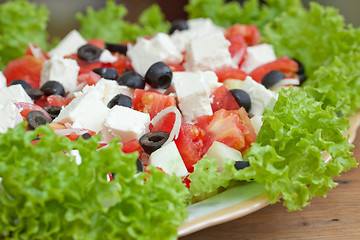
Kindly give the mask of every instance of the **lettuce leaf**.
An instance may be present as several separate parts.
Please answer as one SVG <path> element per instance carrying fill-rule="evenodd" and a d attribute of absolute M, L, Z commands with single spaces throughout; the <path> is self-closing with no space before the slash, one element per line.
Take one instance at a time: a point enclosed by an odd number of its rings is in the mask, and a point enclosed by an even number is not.
<path fill-rule="evenodd" d="M 127 15 L 127 10 L 125 6 L 120 4 L 118 5 L 113 1 L 109 0 L 106 4 L 105 8 L 95 11 L 92 7 L 88 7 L 86 11 L 86 15 L 79 13 L 76 14 L 76 18 L 80 23 L 80 32 L 86 39 L 96 38 L 100 38 L 108 42 L 135 41 L 137 37 L 154 34 L 158 32 L 167 32 L 170 26 L 170 23 L 166 21 L 158 5 L 154 4 L 143 11 L 139 17 L 139 24 L 131 23 L 123 19 Z"/>
<path fill-rule="evenodd" d="M 356 29 L 349 25 L 345 25 L 343 16 L 339 14 L 338 9 L 331 7 L 325 7 L 315 3 L 311 3 L 309 11 L 303 8 L 295 9 L 291 9 L 287 12 L 283 12 L 280 16 L 266 26 L 264 32 L 264 41 L 270 43 L 274 46 L 277 56 L 287 56 L 296 58 L 304 63 L 307 76 L 311 77 L 314 71 L 321 66 L 329 64 L 336 55 L 345 60 L 350 52 L 360 52 L 360 29 Z"/>
<path fill-rule="evenodd" d="M 14 1 L 9 1 L 0 5 L 0 70 L 3 69 L 10 60 L 21 57 L 24 53 L 27 45 L 31 42 L 45 49 L 47 48 L 47 39 L 48 35 L 46 29 L 47 22 L 49 18 L 49 12 L 45 6 L 43 5 L 38 6 L 25 0 L 18 0 Z"/>
<path fill-rule="evenodd" d="M 165 236 L 169 239 L 177 239 L 177 227 L 184 221 L 186 214 L 184 201 L 187 191 L 180 179 L 174 176 L 170 177 L 156 169 L 148 168 L 151 174 L 145 173 L 136 174 L 136 154 L 123 154 L 115 139 L 107 148 L 97 149 L 100 135 L 88 140 L 79 139 L 73 142 L 66 138 L 58 136 L 47 126 L 42 126 L 33 131 L 25 131 L 25 124 L 21 124 L 5 133 L 0 135 L 0 184 L 0 238 L 27 239 L 161 239 Z M 72 149 L 78 149 L 83 162 L 77 166 L 74 154 L 65 154 L 64 152 L 70 153 Z M 106 177 L 109 172 L 115 173 L 114 181 L 108 183 Z M 39 136 L 41 140 L 34 146 L 30 142 Z"/>
<path fill-rule="evenodd" d="M 251 0 L 247 1 L 242 5 L 235 1 L 225 3 L 225 0 L 190 0 L 188 4 L 184 7 L 190 18 L 211 18 L 216 25 L 227 27 L 236 23 L 247 24 L 252 24 L 258 26 L 261 32 L 266 24 L 274 19 L 281 13 L 290 9 L 298 9 L 302 8 L 301 0 L 268 0 L 266 5 L 261 5 L 259 0 Z"/>
<path fill-rule="evenodd" d="M 342 134 L 350 127 L 347 118 L 337 116 L 334 108 L 330 107 L 323 109 L 321 103 L 308 96 L 305 90 L 291 88 L 287 90 L 281 90 L 278 99 L 273 110 L 266 110 L 263 117 L 264 122 L 257 139 L 243 159 L 250 162 L 250 167 L 240 170 L 235 178 L 241 180 L 253 180 L 259 183 L 264 184 L 271 203 L 277 202 L 281 195 L 284 200 L 284 204 L 289 211 L 298 210 L 309 204 L 308 200 L 316 196 L 325 196 L 329 190 L 337 185 L 332 179 L 345 171 L 357 166 L 356 160 L 351 157 L 350 149 L 354 148 Z M 328 152 L 333 159 L 326 164 L 321 156 L 324 151 Z"/>

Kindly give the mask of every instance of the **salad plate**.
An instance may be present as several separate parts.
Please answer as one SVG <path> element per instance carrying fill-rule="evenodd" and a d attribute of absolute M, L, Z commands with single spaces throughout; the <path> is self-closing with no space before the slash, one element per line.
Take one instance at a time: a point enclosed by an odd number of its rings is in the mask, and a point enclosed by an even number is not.
<path fill-rule="evenodd" d="M 248 215 L 269 205 L 268 197 L 263 186 L 254 182 L 252 183 L 245 183 L 229 189 L 213 197 L 194 204 L 187 207 L 188 217 L 184 223 L 179 227 L 178 232 L 179 237 L 181 237 L 212 226 L 223 223 Z M 350 123 L 349 133 L 349 142 L 351 143 L 355 140 L 358 127 L 360 126 L 360 111 L 356 114 L 348 118 Z M 330 161 L 331 159 L 328 154 L 323 154 L 324 161 Z"/>

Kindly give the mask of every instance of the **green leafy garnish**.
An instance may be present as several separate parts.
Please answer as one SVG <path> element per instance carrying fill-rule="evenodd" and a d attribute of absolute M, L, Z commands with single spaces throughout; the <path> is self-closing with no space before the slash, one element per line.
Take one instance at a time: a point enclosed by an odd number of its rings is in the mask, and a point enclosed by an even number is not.
<path fill-rule="evenodd" d="M 44 49 L 47 47 L 47 37 L 48 35 L 46 29 L 47 22 L 49 18 L 49 12 L 45 6 L 43 5 L 38 6 L 25 0 L 18 0 L 14 1 L 9 1 L 0 5 L 0 70 L 3 69 L 10 60 L 18 58 L 24 55 L 26 46 L 30 43 L 36 44 Z"/>
<path fill-rule="evenodd" d="M 281 90 L 278 99 L 273 110 L 266 110 L 263 117 L 263 125 L 256 140 L 243 159 L 250 162 L 250 166 L 238 172 L 238 179 L 254 180 L 259 183 L 264 184 L 271 203 L 276 202 L 281 195 L 284 200 L 284 205 L 290 210 L 299 210 L 310 203 L 307 201 L 316 196 L 325 196 L 329 189 L 338 185 L 332 179 L 345 171 L 357 166 L 356 160 L 351 157 L 350 149 L 353 147 L 343 135 L 349 127 L 349 123 L 346 118 L 337 116 L 334 108 L 328 107 L 323 110 L 321 102 L 317 102 L 306 94 L 304 90 L 291 88 L 287 90 Z M 329 163 L 325 163 L 322 154 L 326 150 L 332 158 Z"/>
<path fill-rule="evenodd" d="M 156 169 L 148 168 L 150 174 L 144 173 L 136 174 L 136 154 L 126 154 L 122 153 L 116 141 L 112 141 L 108 147 L 97 150 L 100 135 L 87 140 L 80 139 L 72 143 L 68 138 L 57 136 L 49 126 L 42 126 L 33 131 L 26 132 L 24 123 L 5 133 L 0 135 L 0 195 L 0 238 L 27 239 L 162 239 L 166 236 L 170 239 L 177 239 L 177 227 L 184 221 L 186 214 L 184 201 L 187 191 L 180 179 L 174 176 L 170 177 Z M 81 164 L 77 165 L 75 161 L 76 155 L 70 153 L 74 149 L 78 150 L 82 160 Z M 106 181 L 109 172 L 115 173 L 114 180 L 110 182 Z M 29 143 L 39 136 L 41 140 L 34 145 Z"/>
<path fill-rule="evenodd" d="M 166 22 L 159 6 L 155 4 L 144 10 L 139 17 L 139 24 L 131 23 L 123 19 L 127 15 L 127 10 L 125 6 L 120 4 L 118 6 L 114 1 L 108 0 L 105 8 L 95 11 L 92 7 L 88 7 L 85 15 L 78 13 L 76 16 L 80 24 L 80 32 L 86 39 L 96 38 L 100 38 L 108 42 L 135 41 L 137 37 L 154 34 L 158 32 L 165 32 L 169 29 L 170 23 Z"/>

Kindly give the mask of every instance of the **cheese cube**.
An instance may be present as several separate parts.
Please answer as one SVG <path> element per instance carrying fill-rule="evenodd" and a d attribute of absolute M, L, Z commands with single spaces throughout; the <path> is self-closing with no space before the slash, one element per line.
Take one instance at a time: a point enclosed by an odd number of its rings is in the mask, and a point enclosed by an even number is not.
<path fill-rule="evenodd" d="M 255 69 L 256 68 L 262 65 L 273 61 L 276 60 L 276 57 L 273 46 L 269 44 L 260 44 L 253 46 L 247 47 L 247 55 L 245 60 L 241 67 L 241 69 L 247 73 L 249 73 Z"/>
<path fill-rule="evenodd" d="M 111 109 L 110 109 L 107 115 L 102 132 L 103 140 L 107 142 L 111 140 L 116 137 L 120 137 L 122 142 L 126 142 L 134 139 L 138 139 L 148 131 L 148 127 L 150 123 L 150 115 L 147 113 L 143 113 L 126 107 L 120 106 L 115 106 Z"/>
<path fill-rule="evenodd" d="M 3 88 L 0 88 L 0 106 L 4 106 L 8 104 L 8 102 L 22 102 L 33 103 L 32 99 L 30 97 L 25 91 L 21 85 L 18 84 Z"/>
<path fill-rule="evenodd" d="M 12 102 L 8 102 L 6 105 L 2 106 L 0 104 L 0 133 L 6 133 L 8 129 L 8 128 L 12 128 L 19 123 L 20 123 L 24 120 L 23 119 L 18 109 Z"/>
<path fill-rule="evenodd" d="M 115 56 L 111 54 L 112 53 L 108 50 L 107 49 L 103 50 L 103 51 L 100 56 L 99 61 L 103 63 L 112 63 L 118 60 L 118 57 Z"/>
<path fill-rule="evenodd" d="M 56 47 L 48 52 L 48 56 L 52 57 L 56 55 L 59 57 L 62 57 L 70 55 L 77 52 L 78 49 L 82 46 L 88 43 L 87 42 L 83 37 L 82 37 L 78 31 L 74 30 L 72 30 L 72 31 L 68 33 Z"/>
<path fill-rule="evenodd" d="M 184 66 L 187 71 L 197 71 L 216 70 L 223 67 L 232 67 L 236 68 L 236 66 L 233 62 L 229 49 L 230 43 L 225 37 L 222 33 L 215 32 L 215 33 L 205 35 L 194 40 L 193 40 L 188 44 L 186 57 L 185 61 Z"/>
<path fill-rule="evenodd" d="M 174 72 L 173 75 L 172 83 L 176 93 L 177 98 L 179 102 L 179 107 L 184 117 L 185 121 L 191 121 L 200 116 L 207 115 L 212 115 L 211 103 L 210 94 L 210 89 L 208 85 L 201 72 Z"/>
<path fill-rule="evenodd" d="M 60 82 L 63 86 L 67 92 L 74 92 L 77 88 L 77 78 L 80 68 L 75 60 L 71 59 L 60 58 L 56 56 L 44 62 L 41 73 L 41 79 L 40 84 L 41 86 L 47 82 L 51 80 Z"/>
<path fill-rule="evenodd" d="M 134 46 L 129 45 L 128 47 L 127 56 L 131 59 L 132 65 L 137 73 L 144 76 L 151 65 L 159 61 L 165 61 L 169 63 L 178 63 L 182 62 L 183 58 L 181 53 L 175 46 L 168 35 L 163 33 L 157 33 L 152 39 L 148 40 L 144 38 L 139 38 Z"/>
<path fill-rule="evenodd" d="M 251 101 L 251 107 L 249 113 L 253 114 L 254 115 L 262 115 L 266 107 L 267 108 L 273 108 L 274 105 L 277 100 L 278 94 L 268 89 L 267 89 L 261 84 L 252 79 L 250 76 L 247 76 L 241 87 L 241 89 L 245 91 L 249 94 Z"/>
<path fill-rule="evenodd" d="M 188 172 L 175 143 L 173 141 L 150 154 L 149 161 L 150 165 L 161 168 L 164 172 L 170 175 L 174 174 L 178 177 L 184 177 L 188 175 Z"/>
<path fill-rule="evenodd" d="M 3 73 L 2 72 L 1 70 L 0 72 L 0 89 L 5 88 L 7 85 L 7 81 Z"/>
<path fill-rule="evenodd" d="M 76 122 L 85 128 L 97 132 L 99 132 L 102 128 L 108 109 L 104 104 L 102 98 L 102 93 L 96 90 L 97 89 L 93 89 L 72 100 L 69 105 L 65 106 L 65 107 L 60 113 L 57 118 L 54 119 L 54 122 L 65 123 L 72 123 Z"/>

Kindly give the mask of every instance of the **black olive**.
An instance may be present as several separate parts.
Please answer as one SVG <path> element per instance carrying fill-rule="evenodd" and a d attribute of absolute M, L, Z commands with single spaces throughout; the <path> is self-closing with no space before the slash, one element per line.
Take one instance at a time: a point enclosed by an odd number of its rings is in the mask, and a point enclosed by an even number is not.
<path fill-rule="evenodd" d="M 250 166 L 250 163 L 246 161 L 236 161 L 234 165 L 234 167 L 237 169 L 235 170 L 240 170 Z"/>
<path fill-rule="evenodd" d="M 111 52 L 117 52 L 121 54 L 126 55 L 127 51 L 127 45 L 114 43 L 105 43 L 105 48 L 109 50 Z"/>
<path fill-rule="evenodd" d="M 188 29 L 189 28 L 187 22 L 184 20 L 177 20 L 173 22 L 172 21 L 172 25 L 169 31 L 169 34 L 171 34 L 175 32 L 175 30 L 179 30 L 179 31 Z"/>
<path fill-rule="evenodd" d="M 116 81 L 117 81 L 119 85 L 124 85 L 129 87 L 132 88 L 144 89 L 145 87 L 145 81 L 143 77 L 139 74 L 131 70 L 132 71 L 127 71 L 120 76 Z"/>
<path fill-rule="evenodd" d="M 300 83 L 301 86 L 305 81 L 307 79 L 306 75 L 302 74 L 298 74 L 299 79 Z"/>
<path fill-rule="evenodd" d="M 168 65 L 167 65 L 163 62 L 157 62 L 150 66 L 150 67 L 146 73 L 145 76 L 145 82 L 149 84 L 152 88 L 160 88 L 165 89 L 169 87 L 171 83 L 172 77 L 173 75 L 171 70 Z"/>
<path fill-rule="evenodd" d="M 34 129 L 40 126 L 40 125 L 44 125 L 51 122 L 52 120 L 52 119 L 44 115 L 44 113 L 40 111 L 30 111 L 27 116 L 28 125 L 29 129 L 33 130 Z"/>
<path fill-rule="evenodd" d="M 141 160 L 138 158 L 136 162 L 137 170 L 139 172 L 144 172 L 144 166 Z"/>
<path fill-rule="evenodd" d="M 30 84 L 25 81 L 20 79 L 15 79 L 17 80 L 13 80 L 9 85 L 10 86 L 19 84 L 25 89 L 32 88 Z"/>
<path fill-rule="evenodd" d="M 41 98 L 44 94 L 44 92 L 42 90 L 34 88 L 26 88 L 25 90 L 28 95 L 29 95 L 31 99 L 35 101 Z"/>
<path fill-rule="evenodd" d="M 54 95 L 59 95 L 65 97 L 65 90 L 62 84 L 56 81 L 48 81 L 40 88 L 44 93 L 45 96 Z"/>
<path fill-rule="evenodd" d="M 102 52 L 103 51 L 99 48 L 91 44 L 88 44 L 84 45 L 78 49 L 78 56 L 79 58 L 88 62 L 93 62 L 98 61 Z"/>
<path fill-rule="evenodd" d="M 153 131 L 155 132 L 150 132 L 146 134 L 143 135 L 139 140 L 140 145 L 147 154 L 150 154 L 160 148 L 166 141 L 169 137 L 169 133 L 162 131 Z"/>
<path fill-rule="evenodd" d="M 285 74 L 282 72 L 277 70 L 273 70 L 266 74 L 261 80 L 261 84 L 262 84 L 267 88 L 269 89 L 281 80 L 285 78 Z"/>
<path fill-rule="evenodd" d="M 251 99 L 249 95 L 246 91 L 239 89 L 232 89 L 230 91 L 232 95 L 235 99 L 235 100 L 240 107 L 244 107 L 247 112 L 249 112 L 251 108 Z"/>
<path fill-rule="evenodd" d="M 48 112 L 52 119 L 54 119 L 59 115 L 61 110 L 62 110 L 62 108 L 58 106 L 46 106 L 42 108 L 47 112 Z"/>
<path fill-rule="evenodd" d="M 297 72 L 295 73 L 300 74 L 304 74 L 305 70 L 305 68 L 303 64 L 298 59 L 292 58 L 293 60 L 297 62 L 299 67 Z"/>
<path fill-rule="evenodd" d="M 83 134 L 76 139 L 76 140 L 81 137 L 82 138 L 85 140 L 90 139 L 92 137 L 91 134 L 87 133 L 85 133 Z"/>
<path fill-rule="evenodd" d="M 119 73 L 117 69 L 113 68 L 94 68 L 96 69 L 92 69 L 92 71 L 99 75 L 103 78 L 111 80 L 115 80 L 119 77 Z"/>
<path fill-rule="evenodd" d="M 107 105 L 107 107 L 111 109 L 112 108 L 116 105 L 122 106 L 130 108 L 132 107 L 132 99 L 130 97 L 123 94 L 118 94 L 112 98 Z"/>

